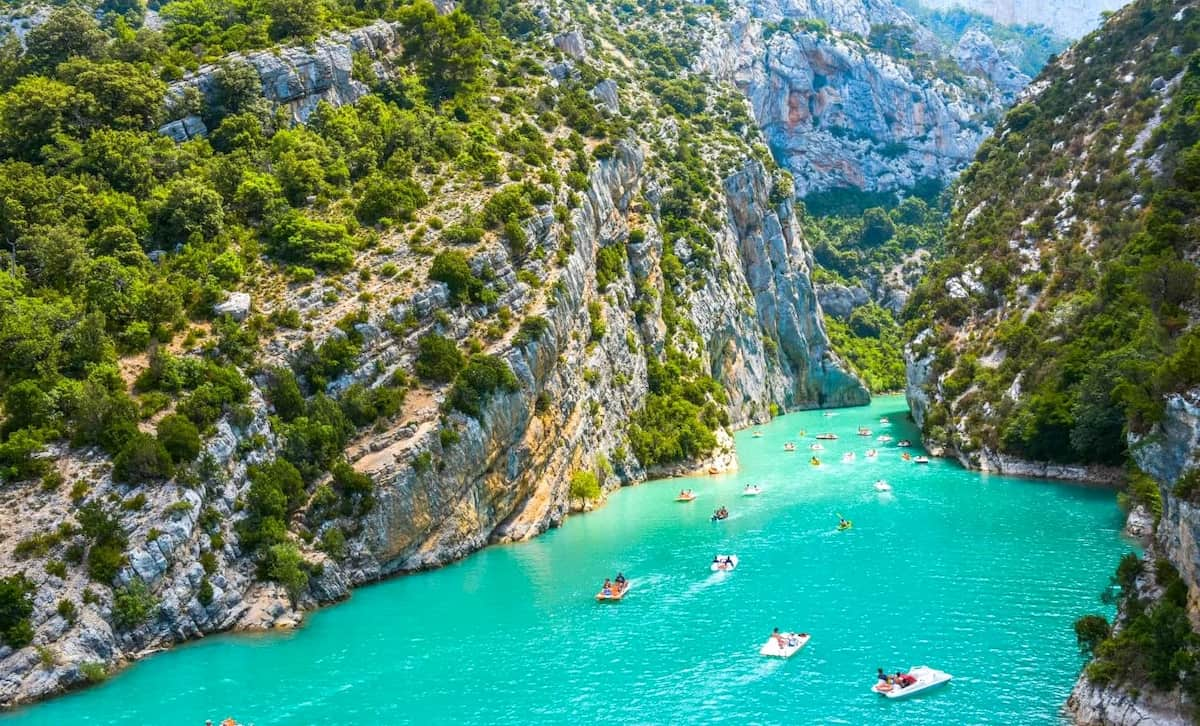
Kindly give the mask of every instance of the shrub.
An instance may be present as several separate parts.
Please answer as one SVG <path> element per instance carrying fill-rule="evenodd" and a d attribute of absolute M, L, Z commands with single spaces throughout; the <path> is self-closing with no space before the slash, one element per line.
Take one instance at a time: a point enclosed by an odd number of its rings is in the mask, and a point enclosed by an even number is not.
<path fill-rule="evenodd" d="M 171 476 L 173 469 L 172 459 L 165 447 L 155 438 L 140 432 L 132 437 L 113 460 L 113 479 L 118 482 L 127 483 L 138 483 L 151 480 L 165 479 Z"/>
<path fill-rule="evenodd" d="M 381 172 L 377 172 L 363 180 L 359 193 L 356 214 L 360 222 L 365 225 L 372 225 L 385 218 L 401 221 L 409 221 L 416 210 L 424 206 L 428 201 L 427 193 L 412 179 L 393 179 Z"/>
<path fill-rule="evenodd" d="M 1110 636 L 1111 629 L 1106 619 L 1102 616 L 1093 614 L 1081 617 L 1075 621 L 1074 628 L 1081 653 L 1094 657 L 1097 646 Z"/>
<path fill-rule="evenodd" d="M 610 284 L 623 276 L 626 263 L 626 256 L 625 247 L 621 245 L 604 246 L 598 250 L 596 256 L 596 275 L 598 287 L 603 293 Z"/>
<path fill-rule="evenodd" d="M 33 611 L 33 596 L 36 586 L 22 573 L 0 578 L 0 642 L 16 650 L 28 645 L 33 640 L 33 630 L 29 619 Z"/>
<path fill-rule="evenodd" d="M 157 610 L 159 603 L 149 591 L 145 583 L 138 579 L 134 579 L 129 585 L 115 590 L 114 595 L 112 616 L 114 624 L 121 630 L 130 630 L 146 622 Z"/>
<path fill-rule="evenodd" d="M 445 244 L 454 245 L 474 245 L 480 243 L 486 230 L 476 226 L 456 224 L 446 228 L 441 233 L 442 240 Z"/>
<path fill-rule="evenodd" d="M 88 683 L 94 684 L 102 682 L 107 678 L 107 671 L 105 665 L 100 662 L 82 662 L 79 667 L 81 674 Z"/>
<path fill-rule="evenodd" d="M 447 399 L 449 407 L 476 418 L 481 414 L 482 409 L 492 394 L 498 391 L 515 391 L 518 387 L 518 381 L 507 362 L 501 358 L 490 355 L 478 354 L 472 356 L 466 366 L 458 375 Z"/>
<path fill-rule="evenodd" d="M 429 333 L 418 338 L 418 353 L 415 365 L 415 372 L 420 378 L 444 383 L 452 382 L 465 365 L 465 360 L 454 341 L 435 333 Z"/>
<path fill-rule="evenodd" d="M 58 603 L 55 611 L 69 623 L 74 623 L 78 616 L 78 609 L 74 602 L 68 599 L 61 599 Z"/>
<path fill-rule="evenodd" d="M 247 475 L 251 483 L 246 495 L 245 506 L 248 516 L 237 525 L 239 537 L 244 551 L 251 551 L 283 541 L 287 530 L 286 519 L 287 513 L 301 502 L 304 492 L 303 478 L 297 468 L 285 459 L 276 459 L 271 462 L 249 467 Z"/>
<path fill-rule="evenodd" d="M 213 601 L 214 595 L 213 587 L 208 577 L 203 577 L 197 592 L 197 600 L 203 605 L 207 607 Z"/>
<path fill-rule="evenodd" d="M 429 279 L 445 283 L 449 289 L 453 301 L 460 304 L 468 302 L 482 303 L 485 299 L 485 287 L 483 281 L 475 276 L 465 255 L 455 250 L 438 252 L 433 261 L 429 273 Z"/>
<path fill-rule="evenodd" d="M 119 520 L 97 503 L 93 502 L 80 508 L 77 515 L 82 532 L 91 542 L 87 556 L 87 565 L 89 576 L 96 581 L 106 583 L 111 582 L 125 561 L 124 549 L 127 544 L 127 537 L 121 527 Z"/>
<path fill-rule="evenodd" d="M 578 499 L 597 499 L 601 493 L 599 482 L 595 474 L 589 471 L 578 471 L 573 474 L 570 480 L 570 497 Z"/>
<path fill-rule="evenodd" d="M 191 462 L 198 456 L 201 446 L 199 431 L 191 421 L 177 413 L 164 417 L 157 426 L 157 433 L 158 441 L 170 456 L 173 462 L 177 464 Z"/>
<path fill-rule="evenodd" d="M 268 578 L 283 585 L 294 603 L 307 588 L 309 579 L 303 558 L 296 546 L 290 543 L 282 543 L 271 546 L 269 550 L 265 562 L 265 571 Z"/>

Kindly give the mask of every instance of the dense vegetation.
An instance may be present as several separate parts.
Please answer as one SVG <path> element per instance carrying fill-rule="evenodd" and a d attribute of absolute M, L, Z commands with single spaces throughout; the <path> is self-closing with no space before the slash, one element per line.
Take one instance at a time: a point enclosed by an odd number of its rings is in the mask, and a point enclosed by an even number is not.
<path fill-rule="evenodd" d="M 950 419 L 965 416 L 973 437 L 951 442 L 965 452 L 985 445 L 1032 459 L 1114 463 L 1124 460 L 1125 430 L 1144 431 L 1163 415 L 1163 395 L 1200 383 L 1200 337 L 1192 321 L 1197 302 L 1196 222 L 1200 209 L 1200 18 L 1192 11 L 1176 23 L 1171 3 L 1141 0 L 1073 50 L 1072 58 L 1092 61 L 1052 65 L 1040 80 L 1048 87 L 1034 102 L 1020 105 L 1008 115 L 998 135 L 986 142 L 966 174 L 948 236 L 946 258 L 927 276 L 910 301 L 910 335 L 929 329 L 922 349 L 932 354 L 940 392 L 925 424 L 933 439 L 951 441 Z M 1182 74 L 1181 83 L 1163 109 L 1164 81 Z M 1163 123 L 1142 133 L 1150 119 L 1161 110 Z M 1121 66 L 1134 80 L 1115 79 L 1111 69 Z M 1006 394 L 1016 383 L 1020 396 Z"/>
<path fill-rule="evenodd" d="M 915 194 L 898 199 L 896 195 L 843 191 L 822 193 L 807 201 L 822 213 L 815 213 L 805 204 L 804 228 L 818 266 L 814 272 L 814 282 L 825 285 L 842 285 L 866 290 L 873 301 L 914 284 L 923 270 L 923 255 L 939 250 L 945 220 L 944 195 L 935 195 L 932 189 L 923 189 L 931 201 Z M 847 361 L 873 393 L 903 390 L 905 383 L 902 330 L 892 310 L 872 301 L 853 310 L 849 317 L 839 319 L 826 312 L 826 327 L 835 350 Z"/>

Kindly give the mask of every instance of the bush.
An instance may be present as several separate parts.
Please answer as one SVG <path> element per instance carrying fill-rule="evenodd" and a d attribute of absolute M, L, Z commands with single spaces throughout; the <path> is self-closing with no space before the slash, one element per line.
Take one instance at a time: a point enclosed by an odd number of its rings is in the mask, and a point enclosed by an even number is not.
<path fill-rule="evenodd" d="M 1099 615 L 1086 615 L 1076 620 L 1074 628 L 1081 653 L 1094 657 L 1097 646 L 1110 635 L 1111 629 L 1106 619 Z"/>
<path fill-rule="evenodd" d="M 114 579 L 119 569 L 125 562 L 124 549 L 127 544 L 127 537 L 121 527 L 119 520 L 97 503 L 93 502 L 80 508 L 77 516 L 82 532 L 91 542 L 87 556 L 87 566 L 90 577 L 98 582 L 109 583 Z"/>
<path fill-rule="evenodd" d="M 251 483 L 246 495 L 244 508 L 248 515 L 237 527 L 243 550 L 249 552 L 281 542 L 286 536 L 287 527 L 286 520 L 287 514 L 301 502 L 304 494 L 303 478 L 297 468 L 285 459 L 276 459 L 269 463 L 251 466 L 246 473 Z"/>
<path fill-rule="evenodd" d="M 429 333 L 418 338 L 418 353 L 415 365 L 415 371 L 419 378 L 445 383 L 452 382 L 465 365 L 465 360 L 454 341 L 435 333 Z"/>
<path fill-rule="evenodd" d="M 164 417 L 159 423 L 157 429 L 158 441 L 170 456 L 173 462 L 177 464 L 191 462 L 198 456 L 201 446 L 199 431 L 191 421 L 177 413 Z"/>
<path fill-rule="evenodd" d="M 465 255 L 455 250 L 441 251 L 434 257 L 429 274 L 429 279 L 445 283 L 449 289 L 453 301 L 459 304 L 470 302 L 481 303 L 486 300 L 484 282 L 475 276 Z"/>
<path fill-rule="evenodd" d="M 364 180 L 359 192 L 356 214 L 360 222 L 365 225 L 373 225 L 386 217 L 398 221 L 409 221 L 416 210 L 424 206 L 428 201 L 427 193 L 412 179 L 393 179 L 378 171 Z"/>
<path fill-rule="evenodd" d="M 81 674 L 88 683 L 95 684 L 103 682 L 107 677 L 107 671 L 105 665 L 100 662 L 82 662 L 79 667 Z"/>
<path fill-rule="evenodd" d="M 173 468 L 171 456 L 160 441 L 146 434 L 140 432 L 135 434 L 113 460 L 113 480 L 122 483 L 135 483 L 170 478 Z"/>
<path fill-rule="evenodd" d="M 295 545 L 286 542 L 274 545 L 269 549 L 265 562 L 265 571 L 268 578 L 283 585 L 294 603 L 307 588 L 309 580 L 309 575 L 305 568 L 305 562 L 301 554 Z"/>
<path fill-rule="evenodd" d="M 599 483 L 595 474 L 589 471 L 578 471 L 573 474 L 570 480 L 570 494 L 571 498 L 593 500 L 599 498 L 601 491 Z"/>
<path fill-rule="evenodd" d="M 0 578 L 0 642 L 16 650 L 28 645 L 33 640 L 33 630 L 29 619 L 33 611 L 33 596 L 36 589 L 33 583 L 22 573 Z"/>
<path fill-rule="evenodd" d="M 616 245 L 601 247 L 596 253 L 596 269 L 597 285 L 601 292 L 605 291 L 610 284 L 624 275 L 626 260 L 625 246 Z"/>
<path fill-rule="evenodd" d="M 482 408 L 494 392 L 501 391 L 511 392 L 518 389 L 518 381 L 507 362 L 501 358 L 490 355 L 477 354 L 471 357 L 467 365 L 459 374 L 447 399 L 449 407 L 476 418 L 482 413 Z"/>
<path fill-rule="evenodd" d="M 480 243 L 486 230 L 479 227 L 467 225 L 456 225 L 445 228 L 441 234 L 443 243 L 451 245 L 474 245 Z"/>
<path fill-rule="evenodd" d="M 539 316 L 530 316 L 522 320 L 517 333 L 514 337 L 512 343 L 514 347 L 521 347 L 531 342 L 536 341 L 549 330 L 550 324 L 546 318 Z"/>
<path fill-rule="evenodd" d="M 138 579 L 134 579 L 130 584 L 114 591 L 113 611 L 112 615 L 114 624 L 120 630 L 130 630 L 146 622 L 157 610 L 159 603 L 149 591 L 145 583 Z"/>

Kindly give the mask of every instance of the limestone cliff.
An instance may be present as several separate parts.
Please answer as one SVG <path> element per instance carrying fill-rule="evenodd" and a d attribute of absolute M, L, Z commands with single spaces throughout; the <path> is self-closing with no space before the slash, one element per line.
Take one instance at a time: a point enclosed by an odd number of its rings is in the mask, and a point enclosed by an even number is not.
<path fill-rule="evenodd" d="M 1099 25 L 1103 12 L 1117 10 L 1126 4 L 1128 0 L 1060 0 L 1053 2 L 1045 2 L 1038 0 L 916 0 L 919 4 L 932 9 L 949 10 L 956 8 L 963 8 L 984 14 L 1009 25 L 1020 25 L 1037 24 L 1046 26 L 1068 38 L 1081 37 Z"/>

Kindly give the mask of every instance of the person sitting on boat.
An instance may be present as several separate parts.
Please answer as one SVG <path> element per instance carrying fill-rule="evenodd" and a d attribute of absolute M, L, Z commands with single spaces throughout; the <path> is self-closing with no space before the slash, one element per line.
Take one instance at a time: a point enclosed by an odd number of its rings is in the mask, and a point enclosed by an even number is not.
<path fill-rule="evenodd" d="M 916 677 L 906 673 L 897 672 L 896 677 L 896 683 L 902 688 L 910 686 L 916 683 L 917 681 Z"/>
<path fill-rule="evenodd" d="M 781 633 L 778 627 L 775 627 L 773 630 L 772 636 L 776 641 L 778 646 L 782 649 L 786 647 L 787 642 L 785 639 L 784 634 Z"/>
<path fill-rule="evenodd" d="M 850 526 L 850 522 L 844 518 L 840 518 L 839 525 L 839 527 L 844 528 L 848 527 Z"/>
<path fill-rule="evenodd" d="M 882 682 L 886 683 L 889 682 L 889 677 L 884 671 L 881 667 L 877 669 L 877 679 Z"/>
<path fill-rule="evenodd" d="M 615 579 L 615 582 L 618 588 L 622 589 L 626 586 L 627 581 L 623 573 L 619 572 Z"/>
<path fill-rule="evenodd" d="M 724 564 L 727 566 L 732 566 L 733 564 L 732 557 L 727 555 L 724 559 Z"/>

